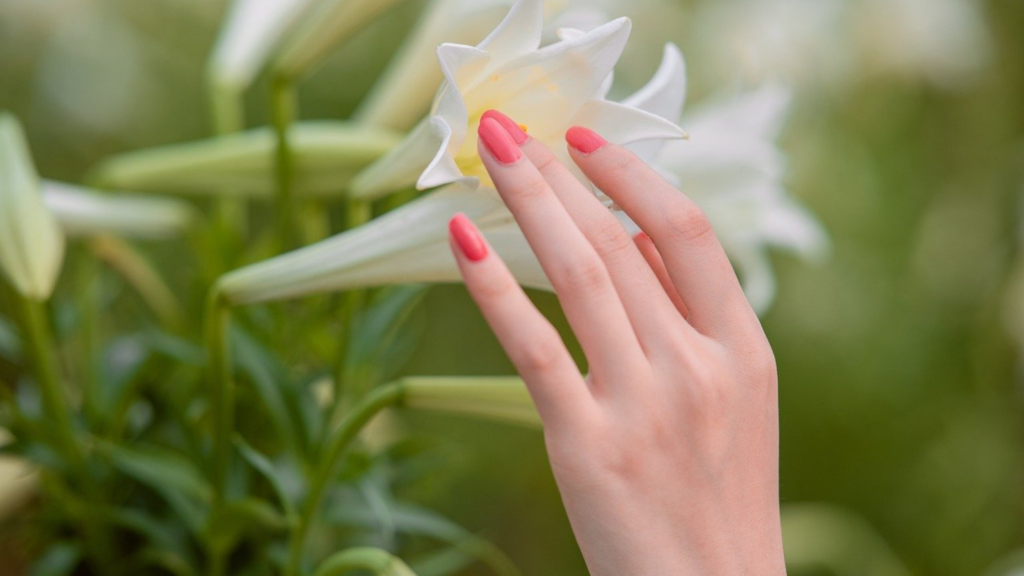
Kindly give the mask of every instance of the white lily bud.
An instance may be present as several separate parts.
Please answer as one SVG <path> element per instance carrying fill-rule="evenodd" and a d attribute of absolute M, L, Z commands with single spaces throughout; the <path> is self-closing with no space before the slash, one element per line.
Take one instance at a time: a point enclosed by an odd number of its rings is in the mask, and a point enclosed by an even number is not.
<path fill-rule="evenodd" d="M 285 39 L 272 65 L 275 73 L 292 78 L 296 78 L 310 71 L 318 64 L 342 41 L 361 29 L 370 21 L 402 0 L 320 0 L 311 5 L 293 31 Z"/>
<path fill-rule="evenodd" d="M 0 269 L 19 293 L 28 298 L 41 301 L 48 299 L 54 288 L 61 266 L 64 253 L 64 237 L 53 215 L 46 206 L 40 192 L 40 181 L 33 164 L 23 132 L 17 120 L 9 114 L 0 112 Z"/>
<path fill-rule="evenodd" d="M 526 387 L 519 377 L 472 377 L 409 377 L 401 379 L 403 405 L 414 409 L 435 411 L 501 421 L 537 428 L 541 426 L 541 421 Z"/>
<path fill-rule="evenodd" d="M 197 214 L 189 204 L 174 199 L 116 194 L 104 194 L 85 188 L 59 182 L 43 180 L 43 196 L 47 207 L 51 210 L 66 233 L 73 236 L 86 236 L 107 233 L 125 237 L 144 238 L 164 238 L 181 234 L 194 220 Z"/>
<path fill-rule="evenodd" d="M 124 153 L 108 159 L 99 166 L 91 179 L 105 187 L 143 192 L 207 194 L 227 193 L 253 197 L 271 197 L 274 189 L 274 172 L 273 151 L 276 144 L 273 132 L 267 126 L 243 132 L 192 142 Z M 400 136 L 390 131 L 335 121 L 298 122 L 290 128 L 290 145 L 294 154 L 293 190 L 300 196 L 327 196 L 342 194 L 353 175 L 388 151 L 399 142 Z"/>
<path fill-rule="evenodd" d="M 234 0 L 209 61 L 209 73 L 214 81 L 221 85 L 240 91 L 247 88 L 265 65 L 275 47 L 289 31 L 293 29 L 304 13 L 308 13 L 318 0 Z"/>

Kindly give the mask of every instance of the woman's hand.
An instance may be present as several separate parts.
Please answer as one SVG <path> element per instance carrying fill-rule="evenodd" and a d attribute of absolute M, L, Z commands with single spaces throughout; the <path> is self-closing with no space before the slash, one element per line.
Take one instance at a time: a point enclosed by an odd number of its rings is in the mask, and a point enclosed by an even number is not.
<path fill-rule="evenodd" d="M 556 331 L 528 299 L 501 260 L 466 216 L 458 215 L 450 222 L 450 240 L 468 289 L 526 383 L 543 420 L 550 461 L 571 522 L 591 574 L 598 576 L 755 575 L 784 574 L 778 498 L 777 374 L 771 348 L 706 217 L 695 204 L 628 151 L 581 127 L 567 133 L 571 156 L 581 170 L 646 232 L 632 239 L 616 219 L 543 144 L 527 136 L 513 121 L 491 110 L 479 126 L 479 154 L 552 283 L 588 361 L 591 373 L 583 378 Z"/>

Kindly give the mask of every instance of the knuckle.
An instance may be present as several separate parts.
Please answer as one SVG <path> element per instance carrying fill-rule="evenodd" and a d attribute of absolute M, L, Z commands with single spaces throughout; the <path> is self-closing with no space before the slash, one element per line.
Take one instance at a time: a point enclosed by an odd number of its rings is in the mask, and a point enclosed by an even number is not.
<path fill-rule="evenodd" d="M 705 213 L 692 203 L 681 203 L 665 211 L 664 217 L 666 227 L 671 235 L 681 241 L 689 243 L 698 243 L 711 241 L 714 236 L 712 225 Z"/>
<path fill-rule="evenodd" d="M 600 259 L 595 254 L 593 257 L 568 260 L 560 266 L 558 286 L 563 290 L 579 294 L 594 291 L 606 285 L 609 281 L 608 273 Z"/>
<path fill-rule="evenodd" d="M 521 370 L 529 372 L 548 372 L 554 370 L 561 360 L 562 354 L 559 337 L 550 327 L 544 335 L 527 340 L 520 348 L 516 356 L 516 363 Z"/>
<path fill-rule="evenodd" d="M 639 160 L 632 152 L 623 150 L 618 153 L 613 154 L 603 162 L 604 169 L 614 176 L 623 180 L 629 181 L 633 181 L 636 174 L 637 167 Z"/>
<path fill-rule="evenodd" d="M 626 254 L 635 249 L 633 242 L 626 232 L 617 221 L 597 225 L 591 235 L 590 241 L 598 252 L 605 257 L 616 257 L 620 255 Z"/>

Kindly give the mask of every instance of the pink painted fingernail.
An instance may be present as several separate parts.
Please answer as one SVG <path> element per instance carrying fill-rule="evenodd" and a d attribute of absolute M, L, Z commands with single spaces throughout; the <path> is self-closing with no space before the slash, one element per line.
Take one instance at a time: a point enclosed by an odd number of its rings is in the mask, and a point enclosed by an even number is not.
<path fill-rule="evenodd" d="M 470 261 L 477 262 L 486 257 L 488 253 L 487 245 L 479 231 L 466 215 L 462 213 L 458 213 L 449 220 L 449 233 L 454 239 L 456 244 L 462 252 Z"/>
<path fill-rule="evenodd" d="M 496 119 L 490 118 L 483 118 L 479 125 L 478 132 L 479 137 L 489 152 L 500 162 L 504 164 L 510 164 L 519 160 L 522 155 L 515 141 Z"/>
<path fill-rule="evenodd" d="M 496 110 L 491 109 L 487 111 L 482 115 L 482 119 L 490 118 L 498 122 L 506 131 L 518 145 L 522 145 L 529 138 L 523 127 L 506 115 Z"/>
<path fill-rule="evenodd" d="M 580 126 L 574 126 L 567 131 L 566 136 L 566 140 L 570 146 L 584 154 L 590 154 L 607 144 L 606 140 L 594 131 Z"/>

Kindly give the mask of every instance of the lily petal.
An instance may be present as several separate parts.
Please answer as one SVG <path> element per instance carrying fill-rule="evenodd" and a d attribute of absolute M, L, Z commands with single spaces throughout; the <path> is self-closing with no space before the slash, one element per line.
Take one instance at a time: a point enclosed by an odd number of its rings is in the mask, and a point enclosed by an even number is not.
<path fill-rule="evenodd" d="M 654 75 L 646 85 L 622 102 L 625 105 L 658 115 L 674 123 L 679 123 L 686 97 L 687 88 L 685 60 L 679 48 L 674 43 L 667 43 L 664 48 L 662 61 Z"/>
<path fill-rule="evenodd" d="M 540 46 L 544 23 L 544 0 L 517 0 L 505 18 L 477 47 L 490 53 L 496 62 L 507 62 L 536 50 Z"/>
<path fill-rule="evenodd" d="M 474 218 L 481 218 L 503 207 L 496 195 L 480 194 L 474 189 L 454 184 L 420 198 L 354 229 L 315 244 L 227 273 L 219 283 L 219 290 L 232 305 L 295 297 L 355 287 L 408 281 L 402 270 L 392 267 L 377 276 L 357 273 L 360 268 L 377 269 L 375 263 L 389 261 L 421 246 L 437 242 L 447 237 L 447 221 L 459 210 Z M 450 253 L 445 257 L 451 261 Z"/>
<path fill-rule="evenodd" d="M 459 179 L 462 175 L 447 151 L 448 143 L 451 138 L 451 129 L 448 123 L 439 117 L 431 117 L 423 121 L 396 147 L 356 176 L 351 185 L 350 193 L 353 197 L 365 199 L 377 198 L 400 189 L 409 187 L 420 182 L 423 188 L 451 182 Z"/>
<path fill-rule="evenodd" d="M 660 116 L 618 103 L 605 100 L 592 100 L 583 105 L 573 120 L 574 124 L 586 126 L 596 131 L 610 141 L 623 145 L 649 140 L 683 139 L 687 138 L 687 133 L 674 123 Z"/>
<path fill-rule="evenodd" d="M 630 32 L 630 20 L 621 17 L 581 36 L 552 44 L 502 66 L 495 71 L 491 81 L 466 94 L 468 109 L 487 110 L 489 102 L 505 102 L 502 111 L 531 128 L 531 134 L 543 140 L 561 134 L 549 134 L 550 127 L 563 127 L 566 118 L 571 116 L 600 89 L 620 56 Z M 516 98 L 507 98 L 510 93 L 516 94 Z"/>

